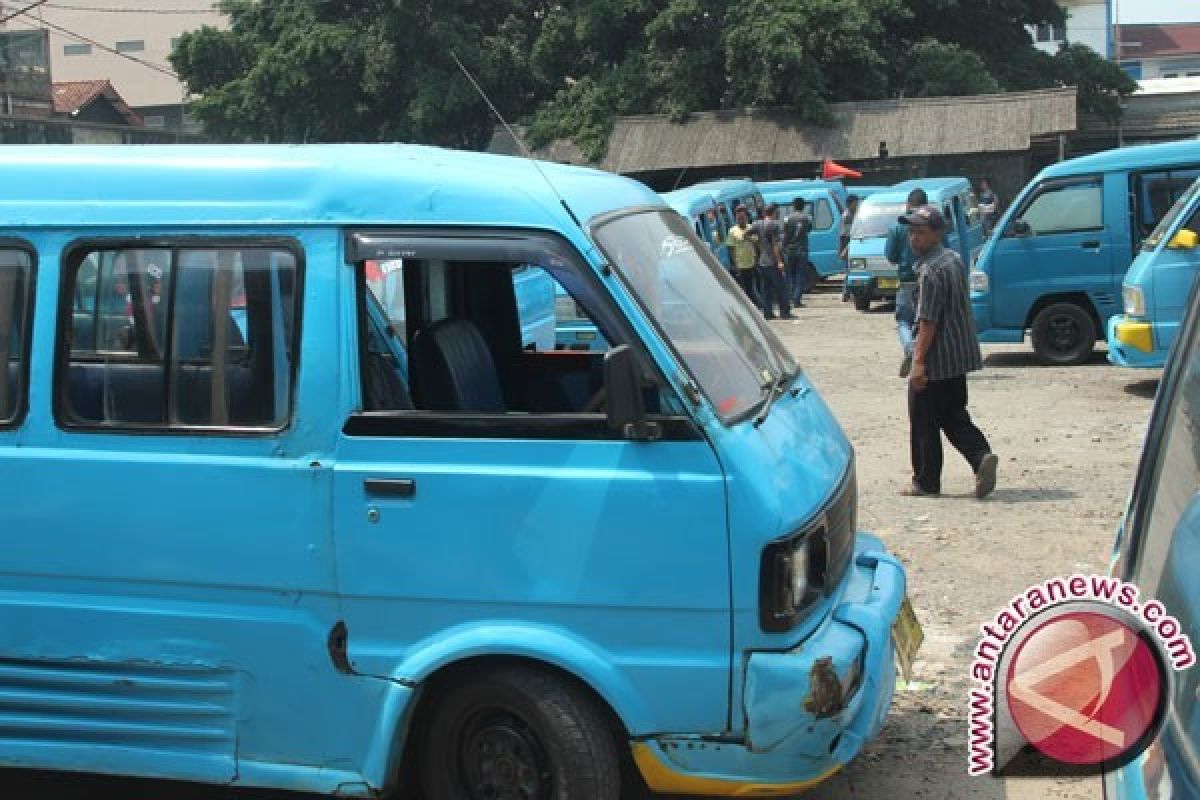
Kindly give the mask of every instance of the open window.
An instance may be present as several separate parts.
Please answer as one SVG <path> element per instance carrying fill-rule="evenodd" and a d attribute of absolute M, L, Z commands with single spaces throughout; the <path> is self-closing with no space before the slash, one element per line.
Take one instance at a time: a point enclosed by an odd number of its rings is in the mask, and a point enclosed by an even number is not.
<path fill-rule="evenodd" d="M 191 430 L 196 428 L 280 430 L 289 422 L 297 351 L 298 251 L 287 245 L 213 242 L 190 240 L 152 244 L 99 243 L 72 248 L 65 258 L 54 410 L 61 424 L 70 428 Z"/>
<path fill-rule="evenodd" d="M 8 243 L 0 243 L 0 427 L 11 425 L 19 420 L 25 401 L 25 385 L 27 378 L 29 326 L 32 300 L 33 255 L 30 250 Z"/>
<path fill-rule="evenodd" d="M 1188 189 L 1200 174 L 1200 167 L 1186 167 L 1131 174 L 1131 192 L 1134 202 L 1133 216 L 1135 221 L 1133 233 L 1133 250 L 1137 250 L 1144 238 L 1150 235 L 1176 202 Z"/>
<path fill-rule="evenodd" d="M 1097 177 L 1059 182 L 1049 182 L 1041 187 L 1023 206 L 1006 235 L 1013 236 L 1036 236 L 1102 230 L 1103 226 L 1103 189 L 1101 179 Z"/>
<path fill-rule="evenodd" d="M 599 283 L 563 242 L 549 236 L 487 233 L 475 235 L 424 234 L 357 234 L 349 237 L 348 252 L 357 272 L 362 412 L 347 425 L 349 432 L 397 435 L 522 436 L 566 438 L 611 437 L 606 427 L 605 356 L 611 346 L 638 344 Z M 647 357 L 638 355 L 646 413 L 661 416 L 672 394 Z M 588 347 L 564 347 L 560 327 L 569 322 L 577 333 L 593 333 Z"/>

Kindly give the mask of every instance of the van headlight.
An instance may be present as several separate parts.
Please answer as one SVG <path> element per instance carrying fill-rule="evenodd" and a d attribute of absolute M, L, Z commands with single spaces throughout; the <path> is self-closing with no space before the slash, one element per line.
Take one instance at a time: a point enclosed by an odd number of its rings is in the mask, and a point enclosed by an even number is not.
<path fill-rule="evenodd" d="M 850 260 L 851 266 L 856 269 L 866 270 L 867 266 L 867 262 L 866 259 L 862 258 L 855 258 Z"/>
<path fill-rule="evenodd" d="M 769 632 L 780 632 L 790 630 L 798 620 L 803 609 L 811 603 L 813 595 L 809 590 L 809 537 L 803 533 L 771 542 L 763 551 L 760 580 L 760 621 L 762 629 Z"/>
<path fill-rule="evenodd" d="M 989 288 L 989 279 L 987 273 L 976 269 L 971 271 L 970 276 L 970 291 L 983 293 L 987 292 Z"/>
<path fill-rule="evenodd" d="M 1124 311 L 1126 315 L 1134 317 L 1144 317 L 1146 312 L 1144 293 L 1140 287 L 1127 285 L 1122 288 Z"/>

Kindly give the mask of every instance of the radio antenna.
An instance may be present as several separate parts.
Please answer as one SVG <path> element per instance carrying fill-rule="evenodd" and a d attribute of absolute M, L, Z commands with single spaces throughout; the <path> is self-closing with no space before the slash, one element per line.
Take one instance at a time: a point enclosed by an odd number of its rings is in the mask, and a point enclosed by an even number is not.
<path fill-rule="evenodd" d="M 503 117 L 482 88 L 459 58 L 454 51 L 450 51 L 450 55 L 463 74 L 516 144 L 526 159 L 532 163 L 542 178 L 557 198 L 568 215 L 581 230 L 585 230 L 583 226 L 564 198 L 544 171 L 523 140 Z"/>

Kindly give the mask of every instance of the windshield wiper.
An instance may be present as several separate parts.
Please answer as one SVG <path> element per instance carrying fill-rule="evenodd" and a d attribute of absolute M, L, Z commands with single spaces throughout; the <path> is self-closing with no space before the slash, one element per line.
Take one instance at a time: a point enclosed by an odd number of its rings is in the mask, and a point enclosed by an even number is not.
<path fill-rule="evenodd" d="M 778 377 L 773 379 L 761 388 L 766 393 L 763 399 L 763 407 L 753 421 L 753 427 L 758 428 L 764 423 L 779 396 L 783 394 L 785 387 L 792 376 L 785 372 L 781 372 Z"/>

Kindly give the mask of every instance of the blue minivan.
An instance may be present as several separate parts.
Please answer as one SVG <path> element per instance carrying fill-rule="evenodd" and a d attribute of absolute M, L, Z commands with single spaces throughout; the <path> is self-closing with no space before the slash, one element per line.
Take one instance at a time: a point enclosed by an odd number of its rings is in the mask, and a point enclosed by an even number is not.
<path fill-rule="evenodd" d="M 968 180 L 961 177 L 913 179 L 897 184 L 886 191 L 874 193 L 861 202 L 851 229 L 851 240 L 848 247 L 849 268 L 845 288 L 859 311 L 867 311 L 874 300 L 894 300 L 900 283 L 897 268 L 885 257 L 887 235 L 904 212 L 909 191 L 919 188 L 926 192 L 930 204 L 940 207 L 947 222 L 945 245 L 958 253 L 968 268 L 983 247 L 984 240 L 982 222 L 973 190 Z"/>
<path fill-rule="evenodd" d="M 429 798 L 525 797 L 535 800 L 617 800 L 623 783 L 671 793 L 738 796 L 786 795 L 822 780 L 850 761 L 883 727 L 901 661 L 909 664 L 920 638 L 898 559 L 859 526 L 853 447 L 803 370 L 680 216 L 641 183 L 598 171 L 491 155 L 398 145 L 53 147 L 0 147 L 0 483 L 6 495 L 0 511 L 0 765 L 130 775 L 366 797 L 415 781 Z M 543 269 L 605 337 L 604 353 L 526 346 L 513 271 Z"/>
<path fill-rule="evenodd" d="M 771 188 L 771 184 L 760 184 L 764 199 L 769 203 L 776 203 L 779 207 L 779 219 L 781 223 L 791 212 L 793 202 L 798 196 L 807 202 L 806 212 L 812 217 L 813 223 L 809 236 L 809 259 L 819 276 L 824 278 L 844 271 L 844 262 L 839 258 L 840 244 L 840 225 L 841 213 L 844 209 L 835 191 L 828 187 L 789 189 Z"/>
<path fill-rule="evenodd" d="M 1164 365 L 1186 309 L 1185 303 L 1200 266 L 1200 178 L 1176 203 L 1142 245 L 1141 251 L 1126 274 L 1122 289 L 1124 313 L 1111 317 L 1107 325 L 1108 359 L 1119 366 L 1158 368 Z"/>
<path fill-rule="evenodd" d="M 1160 384 L 1130 502 L 1117 539 L 1112 574 L 1139 587 L 1143 596 L 1157 599 L 1196 645 L 1200 636 L 1200 414 L 1200 292 L 1193 290 L 1179 334 Z M 1104 778 L 1105 800 L 1182 800 L 1200 797 L 1200 666 L 1193 665 L 1167 680 L 1166 711 L 1155 739 L 1141 755 Z"/>
<path fill-rule="evenodd" d="M 1126 271 L 1143 242 L 1189 185 L 1200 175 L 1200 139 L 1111 150 L 1062 162 L 1043 169 L 1023 190 L 997 224 L 972 273 L 972 305 L 979 340 L 984 343 L 1021 343 L 1029 330 L 1032 346 L 1042 363 L 1063 366 L 1084 363 L 1092 353 L 1096 339 L 1103 336 L 1109 319 L 1120 311 L 1122 284 Z"/>

